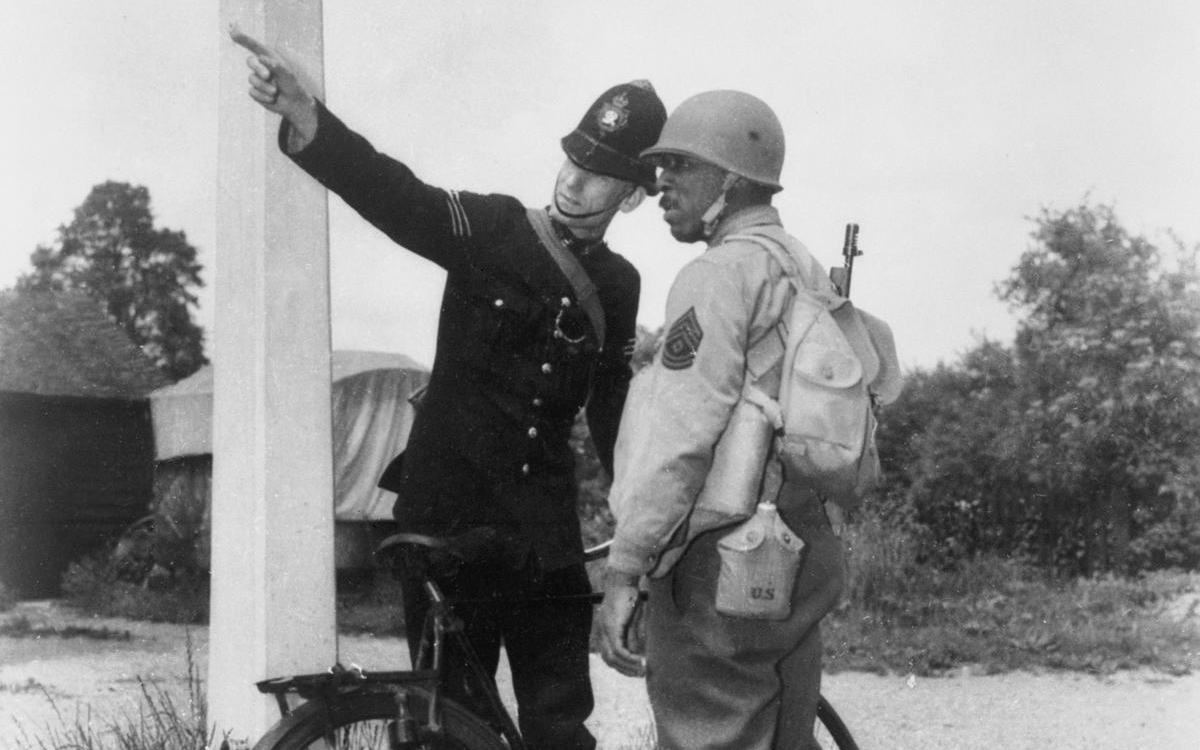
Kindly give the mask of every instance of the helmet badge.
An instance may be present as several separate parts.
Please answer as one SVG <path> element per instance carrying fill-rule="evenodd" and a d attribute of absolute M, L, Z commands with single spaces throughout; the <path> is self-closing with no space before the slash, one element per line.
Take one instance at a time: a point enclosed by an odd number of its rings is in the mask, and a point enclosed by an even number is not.
<path fill-rule="evenodd" d="M 618 93 L 611 101 L 604 104 L 597 110 L 597 124 L 601 131 L 608 133 L 613 133 L 622 129 L 627 125 L 629 117 L 628 107 L 629 103 L 628 97 L 623 93 Z"/>

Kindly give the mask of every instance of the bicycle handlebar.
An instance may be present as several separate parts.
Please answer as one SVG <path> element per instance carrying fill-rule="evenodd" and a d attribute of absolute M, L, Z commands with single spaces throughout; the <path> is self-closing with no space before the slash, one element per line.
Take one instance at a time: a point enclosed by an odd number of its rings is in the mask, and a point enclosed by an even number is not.
<path fill-rule="evenodd" d="M 405 545 L 419 546 L 431 550 L 446 553 L 460 560 L 466 559 L 460 541 L 464 535 L 452 537 L 437 537 L 421 534 L 405 532 L 391 535 L 387 537 L 375 548 L 373 555 L 378 558 L 390 553 Z M 601 543 L 585 549 L 583 553 L 585 563 L 607 558 L 612 543 L 611 539 Z"/>

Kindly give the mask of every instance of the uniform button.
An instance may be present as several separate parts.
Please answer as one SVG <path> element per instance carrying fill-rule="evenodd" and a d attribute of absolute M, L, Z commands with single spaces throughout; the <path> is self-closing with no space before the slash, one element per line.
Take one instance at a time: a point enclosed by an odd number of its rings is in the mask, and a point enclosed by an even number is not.
<path fill-rule="evenodd" d="M 543 404 L 543 400 L 539 397 L 535 397 L 532 401 L 532 405 L 536 407 L 541 407 Z"/>
<path fill-rule="evenodd" d="M 530 464 L 523 464 L 521 468 L 521 473 L 524 475 L 529 475 L 530 471 Z"/>
<path fill-rule="evenodd" d="M 536 427 L 530 427 L 528 431 L 528 435 L 531 439 L 537 437 L 538 431 Z"/>
<path fill-rule="evenodd" d="M 562 307 L 566 308 L 571 306 L 571 300 L 567 297 L 563 297 L 561 300 Z"/>
<path fill-rule="evenodd" d="M 552 373 L 553 369 L 552 365 L 549 363 L 544 363 L 541 367 L 542 372 L 546 374 Z"/>
<path fill-rule="evenodd" d="M 496 308 L 500 308 L 504 306 L 504 300 L 499 298 L 494 301 L 494 305 Z"/>

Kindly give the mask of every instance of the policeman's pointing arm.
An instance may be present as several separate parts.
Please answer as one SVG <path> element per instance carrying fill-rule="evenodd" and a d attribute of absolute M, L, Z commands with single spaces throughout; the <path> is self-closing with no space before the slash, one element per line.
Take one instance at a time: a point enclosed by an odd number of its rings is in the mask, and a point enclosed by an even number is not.
<path fill-rule="evenodd" d="M 257 40 L 241 31 L 236 24 L 231 24 L 229 31 L 232 40 L 252 53 L 246 62 L 251 72 L 249 79 L 249 95 L 266 109 L 284 117 L 291 126 L 288 142 L 289 151 L 300 150 L 315 137 L 318 123 L 315 98 L 303 86 L 290 65 L 280 55 Z"/>

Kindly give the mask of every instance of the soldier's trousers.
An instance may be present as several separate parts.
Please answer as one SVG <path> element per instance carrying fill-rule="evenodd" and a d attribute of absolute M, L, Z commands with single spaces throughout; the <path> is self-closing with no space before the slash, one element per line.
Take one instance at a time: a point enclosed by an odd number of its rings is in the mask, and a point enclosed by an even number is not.
<path fill-rule="evenodd" d="M 819 697 L 821 666 L 820 620 L 836 603 L 843 584 L 842 542 L 834 536 L 822 511 L 811 506 L 800 514 L 790 513 L 789 525 L 807 544 L 793 591 L 791 615 L 785 620 L 773 621 L 735 618 L 717 613 L 713 607 L 720 564 L 716 543 L 728 528 L 699 535 L 669 574 L 651 580 L 646 625 L 647 686 L 655 718 L 660 750 L 766 750 L 772 748 L 805 748 L 813 746 L 812 731 Z"/>
<path fill-rule="evenodd" d="M 583 563 L 543 574 L 532 561 L 519 571 L 492 564 L 464 565 L 455 576 L 437 580 L 439 587 L 455 602 L 454 611 L 464 622 L 466 636 L 488 672 L 495 675 L 502 644 L 507 655 L 518 706 L 518 724 L 529 750 L 593 750 L 597 742 L 583 724 L 593 709 L 588 650 L 593 606 L 584 596 L 592 591 Z M 418 581 L 406 578 L 403 582 L 406 625 L 411 649 L 415 649 L 429 602 Z M 451 649 L 446 653 L 451 669 L 451 698 L 485 717 L 491 714 L 481 696 L 461 688 L 468 671 L 460 656 Z M 553 601 L 553 596 L 577 596 L 570 602 Z M 536 600 L 523 603 L 512 603 L 522 599 Z"/>

